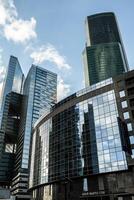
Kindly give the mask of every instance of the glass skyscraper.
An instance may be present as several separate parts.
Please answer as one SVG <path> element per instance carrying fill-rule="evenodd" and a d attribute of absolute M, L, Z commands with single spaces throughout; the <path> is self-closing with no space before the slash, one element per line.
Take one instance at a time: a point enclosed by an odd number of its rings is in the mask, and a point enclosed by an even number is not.
<path fill-rule="evenodd" d="M 2 91 L 1 99 L 0 104 L 0 126 L 1 124 L 2 117 L 3 111 L 4 103 L 6 95 L 10 93 L 11 92 L 22 93 L 24 77 L 24 75 L 22 71 L 21 67 L 17 58 L 13 56 L 10 56 L 9 64 L 8 65 L 5 79 Z"/>
<path fill-rule="evenodd" d="M 22 115 L 19 133 L 17 151 L 16 155 L 15 168 L 15 173 L 12 185 L 12 194 L 14 194 L 22 196 L 27 192 L 28 185 L 28 167 L 29 157 L 30 143 L 32 127 L 36 120 L 44 113 L 44 109 L 45 111 L 50 110 L 51 106 L 52 106 L 56 103 L 57 80 L 57 76 L 56 74 L 44 69 L 34 65 L 33 64 L 28 74 L 24 84 L 23 94 L 24 96 L 22 104 Z"/>
<path fill-rule="evenodd" d="M 2 93 L 0 101 L 0 128 L 1 132 L 0 134 L 1 138 L 0 147 L 0 155 L 1 155 L 4 144 L 4 135 L 2 134 L 3 132 L 3 126 L 5 126 L 5 124 L 2 124 L 2 120 L 4 119 L 5 115 L 8 115 L 8 111 L 7 113 L 4 112 L 6 112 L 5 108 L 7 103 L 7 98 L 8 100 L 7 94 L 8 96 L 11 92 L 22 93 L 22 89 L 24 77 L 23 73 L 21 69 L 21 67 L 17 58 L 13 56 L 10 56 L 10 58 L 8 66 L 6 71 L 6 75 L 2 90 Z M 8 104 L 10 103 L 9 101 Z M 3 137 L 3 141 L 2 139 Z M 5 132 L 5 129 L 4 130 Z"/>
<path fill-rule="evenodd" d="M 0 102 L 0 186 L 5 187 L 10 187 L 12 178 L 13 176 L 14 162 L 16 150 L 17 140 L 19 130 L 20 116 L 20 111 L 22 99 L 22 94 L 21 96 L 23 85 L 24 76 L 21 67 L 17 58 L 13 56 L 10 56 L 10 58 L 8 66 L 6 70 L 6 75 L 5 80 L 3 86 Z"/>
<path fill-rule="evenodd" d="M 84 66 L 85 78 L 85 82 L 86 86 L 88 86 L 96 83 L 123 73 L 124 72 L 128 71 L 128 65 L 124 48 L 122 41 L 117 23 L 116 17 L 115 17 L 114 13 L 99 13 L 101 14 L 97 14 L 90 16 L 88 16 L 86 20 L 86 45 L 85 49 L 83 53 Z"/>
<path fill-rule="evenodd" d="M 19 130 L 20 119 L 21 115 L 21 111 L 22 95 L 14 92 L 12 92 L 6 95 L 4 104 L 2 120 L 0 132 L 0 185 L 8 186 L 8 188 L 11 184 L 11 183 L 13 176 L 14 163 L 16 150 L 18 134 Z"/>
<path fill-rule="evenodd" d="M 6 94 L 10 93 L 12 91 L 18 93 L 22 93 L 24 77 L 24 75 L 22 71 L 21 67 L 17 58 L 18 57 L 10 56 L 9 64 L 8 65 L 5 79 L 3 88 L 2 93 L 3 99 L 6 95 Z"/>
<path fill-rule="evenodd" d="M 17 193 L 23 199 L 29 197 L 27 193 L 28 183 L 28 168 L 30 145 L 32 127 L 36 120 L 44 114 L 44 112 L 48 112 L 52 106 L 56 103 L 57 95 L 57 75 L 47 70 L 37 66 L 32 65 L 24 82 L 24 76 L 21 67 L 17 58 L 11 55 L 7 69 L 5 80 L 2 92 L 0 116 L 0 186 L 9 187 L 11 186 L 11 180 L 12 182 L 12 193 L 17 196 Z"/>

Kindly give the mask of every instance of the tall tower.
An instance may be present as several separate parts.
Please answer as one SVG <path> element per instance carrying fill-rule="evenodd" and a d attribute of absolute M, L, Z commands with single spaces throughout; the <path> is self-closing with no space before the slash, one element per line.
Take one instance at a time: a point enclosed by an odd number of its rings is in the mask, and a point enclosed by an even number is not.
<path fill-rule="evenodd" d="M 22 71 L 21 67 L 17 58 L 18 57 L 10 56 L 9 64 L 8 64 L 6 76 L 4 84 L 2 93 L 4 98 L 6 95 L 7 94 L 11 92 L 22 93 L 22 89 L 23 85 L 24 75 Z"/>
<path fill-rule="evenodd" d="M 21 116 L 21 111 L 22 95 L 14 92 L 13 92 L 6 94 L 4 105 L 2 120 L 0 132 L 0 186 L 8 187 L 10 186 L 13 174 L 14 164 L 16 150 L 17 140 L 19 129 L 20 120 Z"/>
<path fill-rule="evenodd" d="M 96 83 L 111 77 L 121 74 L 129 69 L 128 65 L 124 48 L 119 30 L 116 18 L 114 14 L 114 13 L 109 12 L 111 13 L 103 13 L 97 14 L 90 16 L 87 17 L 86 22 L 86 46 L 84 51 L 83 54 L 84 65 L 85 79 L 86 86 L 88 86 Z"/>
<path fill-rule="evenodd" d="M 28 170 L 29 158 L 30 142 L 31 136 L 32 126 L 45 110 L 49 110 L 56 102 L 57 92 L 57 76 L 56 74 L 44 69 L 34 65 L 32 65 L 27 76 L 24 84 L 24 88 L 23 92 L 24 98 L 22 104 L 22 110 L 21 114 L 22 114 L 19 133 L 17 150 L 15 164 L 15 171 L 14 178 L 12 184 L 12 194 L 17 196 L 18 197 L 23 199 L 29 197 L 25 194 L 27 194 L 28 184 Z"/>
<path fill-rule="evenodd" d="M 1 123 L 3 112 L 5 99 L 7 94 L 9 94 L 11 92 L 22 93 L 24 77 L 24 75 L 22 71 L 21 67 L 17 58 L 13 56 L 10 56 L 9 64 L 8 65 L 5 79 L 2 91 L 2 93 L 0 105 L 0 125 L 1 127 Z"/>
<path fill-rule="evenodd" d="M 21 113 L 20 112 L 22 97 L 21 92 L 22 94 L 22 90 L 24 77 L 21 67 L 17 58 L 13 56 L 10 56 L 10 58 L 6 73 L 5 81 L 4 81 L 2 93 L 0 101 L 0 186 L 3 187 L 9 187 L 11 183 L 13 171 L 13 167 L 16 149 L 18 133 L 19 129 L 20 117 Z"/>
<path fill-rule="evenodd" d="M 7 101 L 9 93 L 13 92 L 18 93 L 22 93 L 22 89 L 24 77 L 23 73 L 21 69 L 21 67 L 17 58 L 13 56 L 10 56 L 10 58 L 9 63 L 7 68 L 5 80 L 3 86 L 2 93 L 0 101 L 0 134 L 0 159 L 1 157 L 4 144 L 4 135 L 5 129 L 3 133 L 3 126 L 4 126 L 2 121 L 4 117 L 7 113 L 8 116 L 8 112 L 9 111 L 5 110 L 6 104 L 7 106 Z"/>

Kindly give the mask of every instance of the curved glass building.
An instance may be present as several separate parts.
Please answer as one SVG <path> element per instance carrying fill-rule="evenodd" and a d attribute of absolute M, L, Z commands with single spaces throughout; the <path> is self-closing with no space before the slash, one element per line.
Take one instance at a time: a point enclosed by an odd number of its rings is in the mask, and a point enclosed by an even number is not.
<path fill-rule="evenodd" d="M 128 135 L 126 130 L 127 123 L 124 124 L 124 118 L 119 113 L 117 104 L 119 95 L 119 91 L 117 91 L 111 78 L 106 80 L 78 92 L 57 103 L 51 110 L 51 112 L 41 117 L 36 123 L 33 128 L 32 141 L 30 167 L 30 172 L 29 185 L 32 196 L 34 200 L 62 200 L 71 199 L 75 200 L 82 199 L 89 199 L 83 196 L 86 192 L 90 193 L 90 196 L 98 195 L 97 199 L 101 198 L 101 191 L 102 193 L 103 199 L 110 199 L 111 189 L 112 188 L 112 193 L 118 193 L 120 188 L 119 184 L 116 189 L 112 187 L 112 181 L 107 186 L 107 181 L 111 179 L 116 185 L 117 180 L 116 173 L 114 180 L 108 175 L 103 175 L 106 174 L 118 172 L 122 173 L 128 169 L 127 160 L 129 154 L 129 158 L 132 151 L 129 151 L 129 144 L 125 138 L 124 131 L 126 131 L 126 138 Z M 125 113 L 124 117 L 128 119 Z"/>
<path fill-rule="evenodd" d="M 114 77 L 121 74 L 125 72 L 129 69 L 125 52 L 121 37 L 116 18 L 114 14 L 114 13 L 109 12 L 107 13 L 103 13 L 92 15 L 87 17 L 86 22 L 86 47 L 83 53 L 84 64 L 85 76 L 85 80 L 86 86 L 92 85 L 98 82 L 102 81 L 111 77 Z"/>

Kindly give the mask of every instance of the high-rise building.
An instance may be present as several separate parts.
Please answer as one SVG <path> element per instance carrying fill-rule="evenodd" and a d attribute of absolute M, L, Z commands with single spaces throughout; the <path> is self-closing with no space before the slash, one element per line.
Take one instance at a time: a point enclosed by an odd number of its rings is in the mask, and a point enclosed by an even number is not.
<path fill-rule="evenodd" d="M 13 168 L 14 159 L 16 150 L 18 132 L 20 117 L 20 111 L 22 96 L 20 93 L 22 93 L 22 89 L 24 77 L 21 67 L 17 58 L 13 56 L 11 56 L 9 62 L 6 73 L 6 77 L 3 86 L 2 93 L 0 101 L 0 186 L 2 186 L 9 187 L 11 183 Z"/>
<path fill-rule="evenodd" d="M 9 63 L 7 68 L 5 80 L 3 86 L 2 93 L 0 101 L 0 125 L 1 127 L 1 122 L 3 113 L 4 103 L 6 95 L 10 93 L 10 92 L 14 92 L 22 94 L 23 84 L 24 79 L 24 75 L 22 71 L 21 67 L 17 58 L 13 56 L 10 56 L 10 58 Z"/>
<path fill-rule="evenodd" d="M 34 125 L 32 133 L 29 184 L 29 191 L 32 196 L 33 200 L 114 200 L 130 200 L 134 199 L 134 113 L 134 71 L 128 72 L 128 65 L 123 45 L 115 17 L 113 13 L 103 13 L 88 17 L 86 22 L 87 34 L 87 42 L 84 54 L 85 69 L 86 85 L 89 86 L 64 99 L 53 106 L 49 113 L 44 114 Z"/>
<path fill-rule="evenodd" d="M 56 102 L 57 81 L 57 76 L 56 74 L 44 69 L 34 65 L 33 64 L 28 74 L 24 84 L 23 94 L 24 96 L 22 104 L 22 114 L 19 132 L 18 142 L 17 149 L 15 164 L 14 177 L 12 184 L 12 194 L 15 195 L 20 198 L 24 199 L 24 194 L 26 199 L 27 198 L 28 180 L 28 169 L 29 157 L 30 143 L 32 127 L 36 120 L 41 116 L 44 111 L 48 111 Z"/>
<path fill-rule="evenodd" d="M 129 69 L 125 52 L 121 37 L 118 26 L 116 18 L 114 14 L 115 13 L 102 13 L 93 15 L 87 17 L 86 22 L 86 46 L 84 51 L 83 54 L 84 65 L 85 81 L 86 86 L 88 86 L 112 77 L 114 77 L 125 72 Z"/>
<path fill-rule="evenodd" d="M 20 108 L 21 110 L 22 95 L 14 92 L 10 92 L 12 93 L 7 94 L 5 98 L 2 120 L 0 132 L 0 186 L 10 187 L 13 176 L 14 163 L 16 150 L 17 140 L 19 129 L 20 120 L 21 112 Z"/>
<path fill-rule="evenodd" d="M 126 73 L 115 79 L 111 78 L 84 89 L 68 97 L 57 104 L 52 108 L 50 113 L 47 114 L 36 122 L 33 129 L 32 141 L 30 174 L 29 181 L 30 191 L 34 200 L 45 200 L 49 199 L 54 200 L 63 200 L 67 199 L 78 200 L 82 199 L 84 200 L 91 199 L 106 200 L 125 199 L 134 197 L 133 161 L 134 153 L 133 149 L 134 139 L 133 127 L 134 119 L 131 115 L 134 111 L 130 109 L 127 97 L 128 91 L 134 91 L 133 87 L 134 71 L 130 73 Z M 132 83 L 131 88 L 127 87 L 125 92 L 124 90 L 125 80 Z M 130 102 L 133 102 L 133 92 L 130 92 L 131 96 Z"/>
<path fill-rule="evenodd" d="M 37 66 L 32 65 L 24 84 L 24 76 L 17 58 L 11 55 L 7 69 L 6 76 L 2 92 L 2 96 L 0 104 L 1 108 L 0 123 L 0 169 L 0 186 L 5 187 L 10 187 L 12 182 L 12 194 L 20 194 L 22 199 L 30 197 L 27 193 L 28 183 L 28 169 L 29 153 L 30 145 L 31 131 L 32 127 L 35 122 L 44 112 L 48 112 L 52 106 L 56 103 L 57 80 L 57 76 L 56 74 L 44 69 Z M 2 192 L 4 193 L 4 189 Z"/>

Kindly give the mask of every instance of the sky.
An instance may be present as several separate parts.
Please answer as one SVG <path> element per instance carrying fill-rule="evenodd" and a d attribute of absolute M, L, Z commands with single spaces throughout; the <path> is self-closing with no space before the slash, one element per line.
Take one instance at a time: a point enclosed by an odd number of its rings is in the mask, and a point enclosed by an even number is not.
<path fill-rule="evenodd" d="M 120 30 L 127 55 L 129 65 L 131 69 L 134 69 L 134 0 L 37 0 L 0 0 L 0 92 L 5 75 L 6 67 L 7 67 L 10 55 L 18 57 L 21 66 L 26 77 L 26 75 L 31 65 L 35 64 L 58 74 L 58 101 L 75 92 L 83 88 L 84 88 L 84 78 L 82 56 L 82 51 L 84 50 L 86 38 L 85 35 L 85 29 L 84 25 L 86 16 L 102 12 L 113 12 L 116 14 Z"/>

